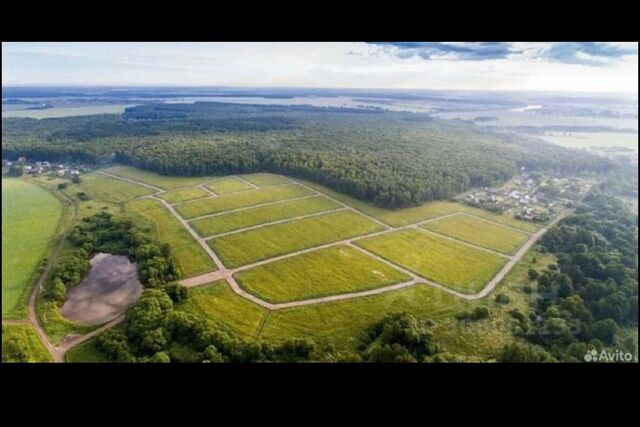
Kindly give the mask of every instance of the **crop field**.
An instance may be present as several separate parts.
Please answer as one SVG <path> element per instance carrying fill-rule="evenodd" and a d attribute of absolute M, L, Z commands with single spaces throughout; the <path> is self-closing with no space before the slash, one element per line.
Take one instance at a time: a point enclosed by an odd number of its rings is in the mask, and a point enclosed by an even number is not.
<path fill-rule="evenodd" d="M 257 173 L 253 174 L 243 175 L 242 178 L 258 187 L 266 187 L 270 186 L 281 185 L 289 183 L 287 179 L 281 176 L 267 173 Z"/>
<path fill-rule="evenodd" d="M 28 324 L 2 324 L 2 342 L 3 356 L 7 343 L 11 340 L 17 338 L 22 342 L 26 343 L 26 355 L 29 362 L 50 362 L 52 359 L 48 352 L 40 340 L 32 325 Z"/>
<path fill-rule="evenodd" d="M 212 239 L 208 241 L 213 250 L 217 253 L 225 264 L 230 267 L 236 267 L 291 252 L 378 231 L 382 228 L 379 225 L 361 215 L 351 211 L 339 211 L 322 215 L 264 227 L 253 230 Z"/>
<path fill-rule="evenodd" d="M 354 248 L 344 245 L 311 252 L 260 266 L 239 273 L 235 276 L 239 284 L 246 290 L 267 301 L 277 303 L 307 299 L 342 293 L 366 290 L 409 280 L 410 277 L 365 254 Z"/>
<path fill-rule="evenodd" d="M 128 166 L 113 166 L 104 170 L 111 174 L 138 181 L 167 190 L 175 189 L 194 186 L 207 183 L 217 178 L 216 176 L 190 177 L 169 176 L 161 175 L 156 173 L 135 168 Z"/>
<path fill-rule="evenodd" d="M 237 192 L 254 189 L 251 186 L 233 177 L 226 177 L 206 184 L 207 188 L 220 195 Z"/>
<path fill-rule="evenodd" d="M 290 185 L 282 187 L 259 189 L 197 201 L 184 203 L 176 206 L 176 209 L 184 218 L 189 219 L 230 210 L 243 207 L 251 206 L 268 202 L 278 201 L 312 194 L 310 191 L 298 185 Z"/>
<path fill-rule="evenodd" d="M 163 205 L 159 201 L 147 199 L 132 201 L 128 206 L 131 210 L 143 217 L 153 224 L 160 240 L 169 244 L 171 248 L 171 252 L 178 263 L 185 277 L 191 276 L 215 270 L 215 265 L 203 248 L 198 243 L 193 237 Z"/>
<path fill-rule="evenodd" d="M 378 207 L 363 201 L 355 199 L 347 195 L 335 191 L 323 186 L 303 180 L 297 180 L 320 192 L 326 194 L 375 218 L 391 226 L 399 227 L 457 212 L 464 212 L 478 216 L 526 231 L 533 232 L 538 230 L 540 226 L 529 222 L 518 220 L 507 214 L 500 214 L 481 209 L 455 202 L 443 201 L 439 201 L 429 202 L 419 206 L 393 210 Z"/>
<path fill-rule="evenodd" d="M 506 254 L 513 254 L 524 244 L 529 237 L 526 233 L 520 232 L 477 218 L 464 215 L 456 215 L 427 223 L 421 226 L 424 228 L 468 242 L 477 245 L 491 249 Z"/>
<path fill-rule="evenodd" d="M 261 321 L 266 312 L 263 308 L 235 294 L 224 280 L 192 289 L 189 299 L 176 306 L 177 310 L 203 315 L 220 324 L 231 331 L 252 339 L 256 334 Z"/>
<path fill-rule="evenodd" d="M 202 198 L 211 196 L 208 192 L 198 187 L 189 188 L 162 193 L 157 196 L 163 199 L 172 204 L 184 202 Z"/>
<path fill-rule="evenodd" d="M 81 182 L 78 184 L 70 184 L 67 188 L 67 193 L 75 196 L 79 192 L 84 192 L 92 200 L 116 204 L 126 202 L 134 199 L 137 197 L 150 194 L 154 192 L 152 189 L 126 182 L 103 175 L 95 173 L 90 173 L 81 176 Z"/>
<path fill-rule="evenodd" d="M 62 204 L 52 194 L 37 185 L 22 179 L 12 179 L 2 179 L 2 318 L 26 318 L 27 312 L 26 308 L 34 273 L 47 253 L 59 222 L 63 211 Z"/>
<path fill-rule="evenodd" d="M 449 316 L 465 309 L 470 303 L 434 288 L 423 285 L 419 285 L 408 289 L 355 299 L 293 308 L 271 312 L 267 318 L 260 337 L 267 340 L 281 341 L 291 337 L 319 339 L 326 340 L 340 349 L 355 349 L 360 333 L 369 326 L 391 312 L 407 312 L 418 317 L 427 317 L 431 319 L 438 319 Z"/>
<path fill-rule="evenodd" d="M 473 293 L 482 289 L 506 262 L 504 258 L 433 235 L 413 229 L 394 232 L 358 241 L 356 244 L 386 259 L 406 267 L 422 277 L 442 284 L 458 291 L 466 293 Z"/>
<path fill-rule="evenodd" d="M 269 205 L 259 206 L 239 211 L 225 213 L 212 217 L 207 217 L 192 221 L 191 224 L 198 234 L 204 237 L 232 231 L 265 223 L 335 209 L 341 207 L 338 204 L 322 196 L 315 196 L 307 198 L 287 201 Z"/>

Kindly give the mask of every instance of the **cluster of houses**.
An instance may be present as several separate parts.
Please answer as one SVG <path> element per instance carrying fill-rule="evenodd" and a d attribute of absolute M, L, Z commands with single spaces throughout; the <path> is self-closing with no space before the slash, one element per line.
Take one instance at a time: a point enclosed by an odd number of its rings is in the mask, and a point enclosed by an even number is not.
<path fill-rule="evenodd" d="M 579 178 L 555 177 L 544 177 L 539 174 L 530 174 L 522 167 L 519 176 L 513 179 L 502 187 L 498 188 L 484 188 L 459 195 L 458 200 L 464 203 L 496 212 L 507 212 L 520 219 L 537 222 L 545 222 L 552 218 L 563 207 L 573 207 L 574 202 L 584 197 L 590 186 L 587 181 Z"/>
<path fill-rule="evenodd" d="M 32 163 L 27 161 L 26 157 L 20 157 L 15 162 L 13 161 L 2 160 L 2 166 L 9 168 L 15 165 L 20 165 L 24 174 L 34 175 L 35 176 L 47 173 L 61 178 L 78 176 L 82 173 L 89 172 L 90 170 L 87 166 L 83 165 L 73 167 L 71 166 L 60 163 L 53 164 L 48 161 L 37 161 Z"/>

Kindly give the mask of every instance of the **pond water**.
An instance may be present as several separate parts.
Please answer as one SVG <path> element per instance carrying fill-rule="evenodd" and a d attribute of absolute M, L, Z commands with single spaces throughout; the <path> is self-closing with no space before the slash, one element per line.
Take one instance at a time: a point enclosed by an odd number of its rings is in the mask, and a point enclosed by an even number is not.
<path fill-rule="evenodd" d="M 117 317 L 138 300 L 142 292 L 143 288 L 138 278 L 135 263 L 131 263 L 126 256 L 119 256 L 103 253 L 98 253 L 90 260 L 91 268 L 88 274 L 79 284 L 68 291 L 67 300 L 61 308 L 61 314 L 67 319 L 88 325 L 98 325 L 109 321 Z"/>

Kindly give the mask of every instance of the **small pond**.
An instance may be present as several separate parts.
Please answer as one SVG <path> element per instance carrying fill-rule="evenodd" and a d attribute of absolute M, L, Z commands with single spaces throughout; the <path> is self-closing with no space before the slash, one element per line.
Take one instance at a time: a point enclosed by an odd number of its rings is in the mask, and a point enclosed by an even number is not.
<path fill-rule="evenodd" d="M 68 291 L 67 298 L 60 311 L 65 318 L 87 325 L 98 325 L 109 321 L 117 317 L 138 300 L 142 292 L 143 288 L 138 278 L 136 264 L 130 262 L 126 256 L 119 256 L 103 253 L 98 253 L 90 260 L 91 268 L 88 274 L 79 284 Z"/>

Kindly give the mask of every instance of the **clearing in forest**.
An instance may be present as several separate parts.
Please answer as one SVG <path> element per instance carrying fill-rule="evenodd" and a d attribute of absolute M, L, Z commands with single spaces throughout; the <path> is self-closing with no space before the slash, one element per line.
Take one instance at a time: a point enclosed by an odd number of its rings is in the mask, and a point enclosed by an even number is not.
<path fill-rule="evenodd" d="M 362 291 L 410 280 L 409 276 L 349 246 L 342 245 L 308 253 L 259 266 L 239 273 L 235 277 L 242 288 L 266 301 L 278 303 L 308 299 L 342 293 Z"/>

